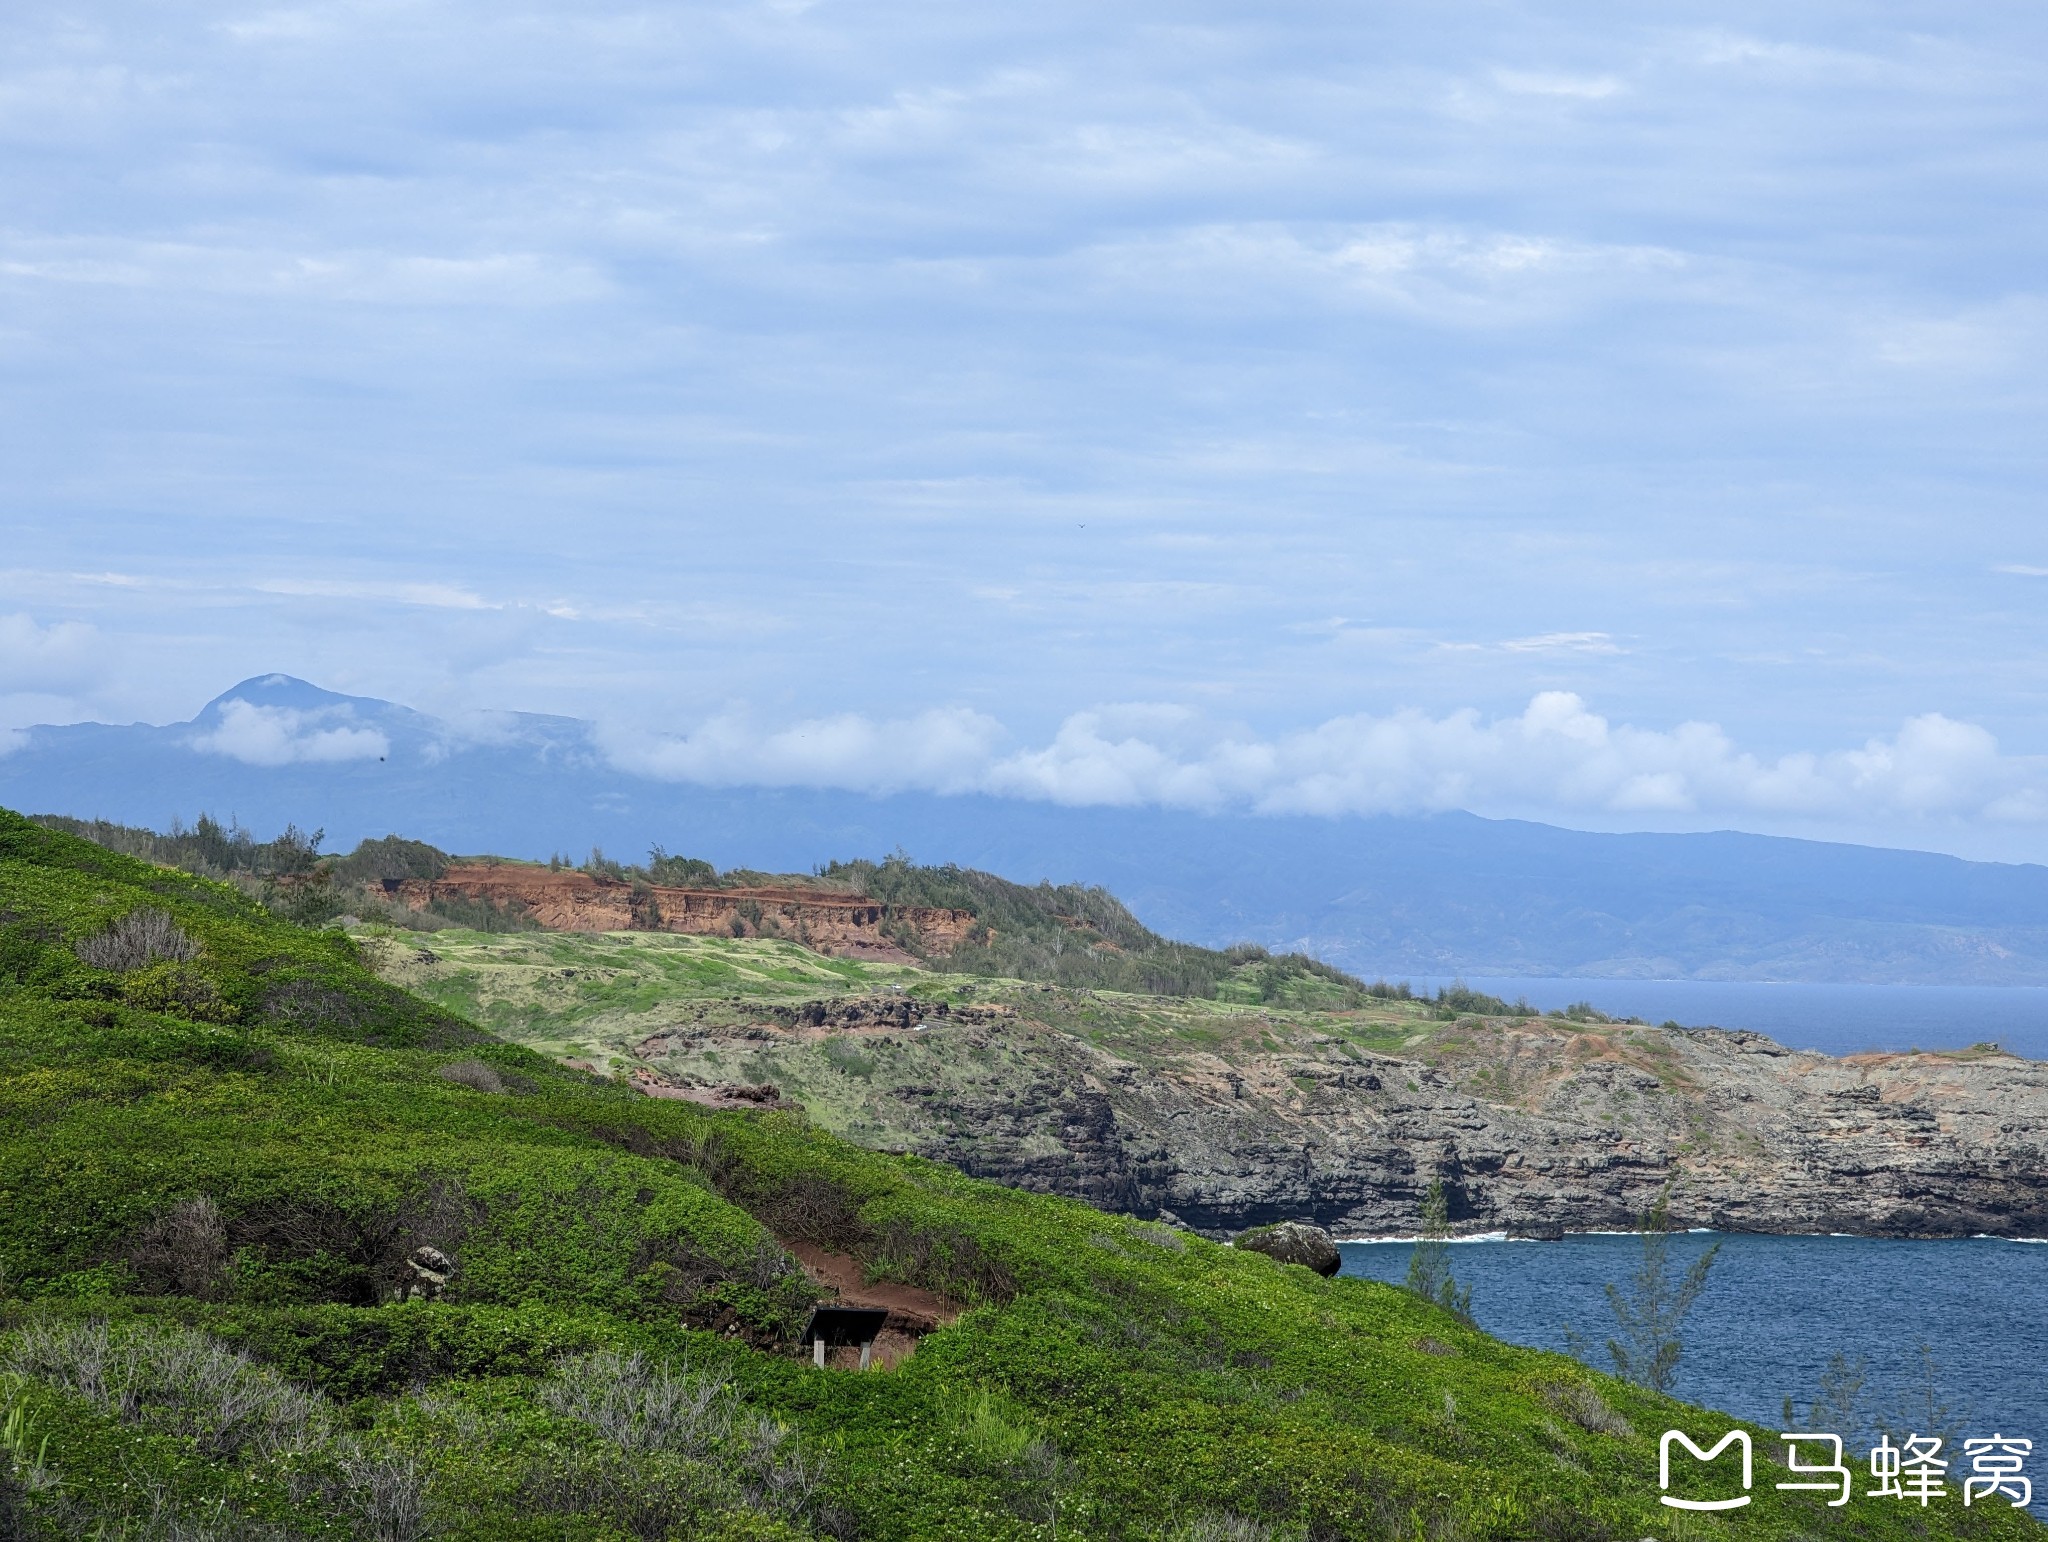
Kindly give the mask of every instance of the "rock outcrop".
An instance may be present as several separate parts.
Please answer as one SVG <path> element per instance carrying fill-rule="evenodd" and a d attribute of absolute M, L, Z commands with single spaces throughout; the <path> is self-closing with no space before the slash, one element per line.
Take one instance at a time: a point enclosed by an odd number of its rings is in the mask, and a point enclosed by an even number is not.
<path fill-rule="evenodd" d="M 540 926 L 550 930 L 600 932 L 641 930 L 697 935 L 773 937 L 798 942 L 822 954 L 909 963 L 916 956 L 902 944 L 911 940 L 923 954 L 945 953 L 965 938 L 976 922 L 965 910 L 896 905 L 822 889 L 768 887 L 697 889 L 632 883 L 573 870 L 503 863 L 450 867 L 440 878 L 392 880 L 384 885 L 387 896 L 420 911 L 437 898 L 479 901 L 500 907 L 523 906 Z"/>
<path fill-rule="evenodd" d="M 1282 1263 L 1301 1265 L 1327 1278 L 1341 1271 L 1342 1258 L 1333 1238 L 1323 1228 L 1297 1221 L 1284 1221 L 1273 1225 L 1253 1229 L 1238 1235 L 1233 1242 L 1234 1247 L 1264 1254 Z"/>
<path fill-rule="evenodd" d="M 1540 1237 L 1631 1226 L 1668 1183 L 1676 1223 L 1746 1231 L 1918 1236 L 2048 1236 L 2048 1065 L 1999 1053 L 1826 1055 L 1791 1051 L 1757 1034 L 1531 1020 L 1445 1024 L 1404 1055 L 1375 1054 L 1336 1034 L 1215 1047 L 1166 1037 L 1122 1042 L 1034 1023 L 1028 1013 L 996 1021 L 925 1018 L 922 1031 L 844 1030 L 757 1018 L 743 1026 L 689 1028 L 646 1041 L 640 1050 L 669 1068 L 715 1077 L 719 1048 L 774 1057 L 783 1092 L 853 1139 L 916 1151 L 1016 1187 L 1069 1194 L 1113 1211 L 1171 1218 L 1214 1236 L 1299 1218 L 1342 1236 L 1414 1235 L 1427 1185 L 1443 1181 L 1454 1231 Z"/>
<path fill-rule="evenodd" d="M 437 1300 L 441 1298 L 455 1270 L 454 1262 L 438 1248 L 424 1244 L 415 1248 L 407 1258 L 397 1293 L 397 1300 Z"/>

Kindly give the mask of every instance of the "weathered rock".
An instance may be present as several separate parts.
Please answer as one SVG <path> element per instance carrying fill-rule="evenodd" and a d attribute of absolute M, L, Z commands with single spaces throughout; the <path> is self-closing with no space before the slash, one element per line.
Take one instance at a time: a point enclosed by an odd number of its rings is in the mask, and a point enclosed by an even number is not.
<path fill-rule="evenodd" d="M 1297 1221 L 1284 1221 L 1273 1225 L 1255 1228 L 1240 1234 L 1234 1239 L 1234 1247 L 1264 1254 L 1280 1262 L 1300 1265 L 1326 1277 L 1339 1273 L 1342 1261 L 1338 1248 L 1329 1233 L 1317 1226 Z"/>
<path fill-rule="evenodd" d="M 1430 1182 L 1443 1181 L 1453 1232 L 1544 1236 L 1631 1228 L 1669 1184 L 1674 1223 L 1747 1231 L 1913 1236 L 2048 1236 L 2048 1065 L 2000 1053 L 1826 1055 L 1791 1051 L 1757 1034 L 1536 1020 L 1458 1023 L 1399 1057 L 1328 1037 L 1219 1052 L 1197 1043 L 1145 1040 L 1141 1059 L 1022 1016 L 919 1034 L 916 1055 L 881 1064 L 859 1085 L 865 1126 L 847 1133 L 952 1163 L 975 1175 L 1148 1218 L 1165 1214 L 1211 1237 L 1298 1218 L 1343 1235 L 1413 1235 Z M 762 1037 L 822 1078 L 825 1029 L 751 1019 L 745 1027 L 693 1029 L 659 1045 L 677 1071 L 713 1071 L 705 1052 Z"/>
<path fill-rule="evenodd" d="M 1413 1236 L 1430 1183 L 1443 1183 L 1453 1235 L 1499 1231 L 1529 1238 L 1631 1228 L 1668 1188 L 1674 1223 L 1746 1231 L 1898 1236 L 2048 1236 L 2048 1066 L 1983 1046 L 1951 1053 L 1828 1055 L 1790 1050 L 1758 1034 L 1540 1018 L 1415 1021 L 1370 1036 L 1339 1015 L 1186 1012 L 1184 1033 L 1172 1008 L 1022 986 L 984 1018 L 960 1009 L 914 1033 L 861 998 L 814 1004 L 679 1004 L 655 1033 L 634 1032 L 639 1054 L 675 1080 L 708 1089 L 759 1054 L 782 1068 L 777 1080 L 825 1126 L 859 1141 L 943 1160 L 970 1174 L 1224 1237 L 1285 1219 L 1312 1222 L 1339 1236 Z"/>
<path fill-rule="evenodd" d="M 406 1261 L 406 1273 L 398 1292 L 398 1299 L 436 1300 L 440 1298 L 455 1270 L 454 1262 L 442 1251 L 430 1245 L 423 1245 L 414 1249 Z"/>

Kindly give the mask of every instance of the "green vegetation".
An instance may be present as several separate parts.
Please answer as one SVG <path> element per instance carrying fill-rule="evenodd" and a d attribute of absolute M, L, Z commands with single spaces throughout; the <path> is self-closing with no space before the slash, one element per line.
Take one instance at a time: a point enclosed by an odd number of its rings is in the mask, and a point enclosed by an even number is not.
<path fill-rule="evenodd" d="M 1472 1322 L 1471 1286 L 1458 1287 L 1450 1266 L 1448 1202 L 1441 1179 L 1433 1179 L 1426 1191 L 1421 1210 L 1422 1234 L 1414 1245 L 1404 1288 L 1467 1322 Z"/>
<path fill-rule="evenodd" d="M 1298 1007 L 1346 1007 L 1371 999 L 1408 999 L 1407 986 L 1371 985 L 1300 953 L 1277 955 L 1251 943 L 1220 951 L 1170 941 L 1144 927 L 1106 889 L 1077 885 L 1019 885 L 973 869 L 915 865 L 900 854 L 883 861 L 832 862 L 810 874 L 782 875 L 738 869 L 721 872 L 701 859 L 673 856 L 656 845 L 644 865 L 624 864 L 595 849 L 577 869 L 594 877 L 633 884 L 720 888 L 763 885 L 857 894 L 881 901 L 886 911 L 923 907 L 965 910 L 976 922 L 964 944 L 930 957 L 916 929 L 885 913 L 884 935 L 936 972 L 1041 981 L 1065 986 Z M 307 836 L 292 827 L 270 843 L 202 815 L 192 831 L 176 825 L 169 835 L 97 821 L 37 815 L 38 823 L 148 861 L 231 882 L 286 917 L 311 926 L 344 915 L 420 931 L 452 926 L 491 932 L 532 930 L 532 920 L 519 908 L 438 896 L 422 911 L 392 902 L 382 890 L 386 881 L 440 877 L 452 858 L 424 843 L 391 836 L 363 842 L 347 856 L 319 856 L 322 831 Z M 558 854 L 547 866 L 556 871 L 571 864 Z"/>
<path fill-rule="evenodd" d="M 545 933 L 489 934 L 450 929 L 422 939 L 384 925 L 357 929 L 366 962 L 404 988 L 496 1033 L 555 1057 L 574 1055 L 601 1066 L 630 1053 L 639 1041 L 685 1018 L 685 1008 L 698 1004 L 797 1002 L 824 996 L 914 987 L 920 999 L 937 989 L 929 974 L 907 967 L 822 957 L 787 941 L 703 937 L 663 933 Z"/>
<path fill-rule="evenodd" d="M 787 1112 L 715 1113 L 566 1069 L 375 978 L 346 935 L 298 929 L 227 886 L 134 861 L 0 812 L 0 1533 L 38 1538 L 866 1539 L 1620 1539 L 1669 1532 L 1655 1503 L 1656 1432 L 1675 1422 L 1703 1432 L 1728 1423 L 1549 1355 L 1504 1346 L 1407 1292 L 1291 1267 L 1068 1202 L 973 1182 L 942 1166 L 853 1148 Z M 816 1292 L 781 1241 L 842 1248 L 876 1278 L 935 1292 L 965 1313 L 888 1372 L 815 1371 L 795 1347 L 796 1328 Z M 1811 1495 L 1777 1494 L 1765 1459 L 1742 1537 L 2022 1537 L 2037 1533 L 2012 1511 L 1825 1511 Z M 449 1264 L 445 1288 L 418 1288 L 437 1258 Z"/>
<path fill-rule="evenodd" d="M 1617 1375 L 1660 1393 L 1670 1389 L 1684 1348 L 1679 1330 L 1703 1291 L 1721 1244 L 1717 1241 L 1705 1249 L 1679 1274 L 1668 1255 L 1671 1229 L 1668 1188 L 1641 1217 L 1638 1226 L 1642 1252 L 1638 1267 L 1625 1286 L 1609 1282 L 1604 1291 L 1618 1334 L 1605 1342 L 1606 1353 Z M 1567 1338 L 1580 1359 L 1593 1358 L 1584 1339 L 1568 1327 Z"/>
<path fill-rule="evenodd" d="M 323 829 L 307 834 L 292 824 L 272 840 L 262 842 L 233 819 L 225 826 L 204 813 L 190 829 L 175 820 L 168 834 L 109 822 L 54 815 L 35 815 L 32 822 L 144 861 L 225 882 L 277 914 L 305 925 L 319 925 L 348 911 L 420 931 L 452 926 L 495 932 L 533 929 L 534 924 L 521 905 L 500 906 L 453 897 L 437 897 L 421 912 L 390 901 L 383 892 L 386 883 L 439 877 L 451 862 L 447 854 L 425 843 L 395 836 L 364 840 L 347 856 L 322 855 Z"/>
<path fill-rule="evenodd" d="M 1080 885 L 1020 885 L 977 870 L 915 864 L 899 854 L 884 861 L 832 862 L 819 870 L 816 881 L 824 886 L 873 897 L 889 905 L 957 909 L 972 913 L 977 924 L 965 943 L 924 962 L 942 972 L 1039 981 L 1069 987 L 1288 1005 L 1356 1005 L 1371 988 L 1343 972 L 1297 952 L 1278 956 L 1250 943 L 1219 951 L 1170 941 L 1147 929 L 1105 888 Z M 898 937 L 909 952 L 920 953 L 913 937 Z"/>
<path fill-rule="evenodd" d="M 953 1126 L 945 1111 L 999 1092 L 1043 1088 L 1050 1097 L 1101 1072 L 1097 1050 L 1152 1073 L 1181 1076 L 1216 1057 L 1239 1067 L 1270 1051 L 1340 1072 L 1371 1052 L 1417 1053 L 1443 1031 L 1422 1001 L 1372 998 L 1355 1010 L 1307 1009 L 1054 987 L 816 955 L 790 942 L 648 933 L 487 935 L 448 929 L 424 940 L 384 926 L 353 928 L 367 961 L 387 980 L 530 1048 L 621 1073 L 640 1066 L 696 1084 L 774 1083 L 824 1127 L 870 1146 L 927 1150 Z M 847 1014 L 892 1009 L 900 1016 L 842 1033 Z M 1288 1084 L 1304 1098 L 1314 1088 Z"/>

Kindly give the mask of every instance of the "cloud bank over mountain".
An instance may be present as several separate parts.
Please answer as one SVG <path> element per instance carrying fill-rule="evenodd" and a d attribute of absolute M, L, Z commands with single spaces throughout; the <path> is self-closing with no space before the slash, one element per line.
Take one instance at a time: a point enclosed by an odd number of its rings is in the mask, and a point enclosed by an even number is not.
<path fill-rule="evenodd" d="M 319 763 L 384 758 L 391 748 L 388 736 L 375 729 L 349 725 L 346 710 L 309 713 L 230 699 L 220 706 L 218 725 L 191 738 L 194 748 L 257 766 L 280 766 L 303 762 Z"/>
<path fill-rule="evenodd" d="M 0 567 L 0 724 L 187 719 L 224 682 L 274 668 L 465 721 L 506 703 L 619 725 L 620 752 L 665 775 L 1246 808 L 1522 807 L 1550 818 L 1870 818 L 1872 837 L 1916 842 L 1935 817 L 2022 829 L 2048 735 L 2039 693 L 2048 457 L 2048 35 L 2028 7 L 1523 4 L 1046 4 L 1009 8 L 615 0 L 409 5 L 21 0 L 0 12 L 0 141 L 10 199 L 0 244 L 9 515 Z M 233 756 L 368 755 L 345 727 L 255 717 L 207 730 Z"/>
<path fill-rule="evenodd" d="M 1513 716 L 1347 720 L 1291 742 L 1262 742 L 1176 710 L 1122 708 L 1067 725 L 1042 746 L 1020 748 L 993 719 L 960 712 L 893 721 L 838 718 L 761 730 L 729 718 L 693 735 L 628 743 L 585 719 L 510 713 L 457 721 L 271 674 L 234 686 L 185 724 L 36 726 L 0 762 L 0 805 L 159 827 L 206 811 L 269 834 L 291 821 L 339 846 L 397 832 L 457 851 L 533 858 L 592 849 L 634 857 L 656 844 L 731 867 L 804 872 L 823 860 L 908 849 L 921 860 L 981 867 L 1017 879 L 1104 883 L 1166 933 L 1216 945 L 1242 940 L 1306 949 L 1369 972 L 1589 974 L 1610 977 L 2048 984 L 2048 867 L 1732 833 L 1592 833 L 1421 807 L 1430 796 L 1633 797 L 1643 778 L 1686 777 L 1713 796 L 1908 807 L 1931 834 L 2012 779 L 2016 767 L 1970 726 L 1919 720 L 1879 743 L 1781 765 L 1743 756 L 1710 728 L 1658 733 L 1606 724 L 1575 700 L 1540 699 Z M 1377 744 L 1369 775 L 1359 767 L 1360 743 Z M 1394 813 L 1349 804 L 1406 799 Z"/>
<path fill-rule="evenodd" d="M 1334 816 L 1466 810 L 1812 819 L 1857 825 L 1939 819 L 2030 825 L 2048 821 L 2048 757 L 2005 756 L 1985 729 L 1932 713 L 1909 718 L 1896 732 L 1850 748 L 1806 750 L 1767 758 L 1743 750 L 1713 723 L 1685 723 L 1667 731 L 1612 723 L 1571 692 L 1544 692 L 1514 716 L 1487 719 L 1471 708 L 1438 717 L 1415 711 L 1336 718 L 1304 732 L 1267 740 L 1207 723 L 1189 710 L 1156 706 L 1109 707 L 1071 715 L 1044 746 L 1018 749 L 996 718 L 963 709 L 882 722 L 848 714 L 763 731 L 737 718 L 718 718 L 687 734 L 667 737 L 613 730 L 598 736 L 614 765 L 639 775 L 700 784 L 832 787 L 868 792 L 982 793 L 1062 804 Z"/>

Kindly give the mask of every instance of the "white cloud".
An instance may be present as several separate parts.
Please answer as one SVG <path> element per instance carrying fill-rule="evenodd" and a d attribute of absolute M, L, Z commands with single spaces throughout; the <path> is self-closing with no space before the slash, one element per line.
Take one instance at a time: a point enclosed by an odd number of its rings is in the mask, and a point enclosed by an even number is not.
<path fill-rule="evenodd" d="M 0 692 L 55 692 L 87 683 L 99 674 L 103 663 L 102 637 L 92 625 L 68 620 L 42 627 L 28 614 L 0 615 Z"/>
<path fill-rule="evenodd" d="M 779 730 L 762 732 L 734 715 L 712 719 L 686 737 L 664 737 L 608 730 L 599 733 L 600 744 L 619 768 L 659 779 L 719 785 L 752 784 L 838 787 L 879 793 L 912 789 L 959 792 L 975 789 L 1003 735 L 1000 723 L 967 709 L 940 709 L 906 719 L 879 721 L 853 714 L 807 720 Z"/>
<path fill-rule="evenodd" d="M 760 734 L 733 718 L 716 719 L 685 739 L 610 740 L 615 765 L 641 774 L 679 781 L 833 786 L 875 791 L 981 792 L 1068 805 L 1142 806 L 1334 815 L 1470 810 L 1568 815 L 1668 815 L 1833 821 L 1959 817 L 2008 823 L 2048 821 L 2048 762 L 2004 755 L 1983 728 L 1933 713 L 1911 718 L 1895 733 L 1846 750 L 1797 752 L 1769 759 L 1741 750 L 1717 725 L 1689 721 L 1667 731 L 1612 724 L 1572 692 L 1539 693 L 1521 714 L 1489 720 L 1469 709 L 1438 717 L 1415 711 L 1336 718 L 1304 732 L 1268 740 L 1217 728 L 1182 708 L 1130 706 L 1075 713 L 1043 747 L 998 753 L 1003 731 L 992 719 L 962 709 L 881 723 L 850 715 Z"/>
<path fill-rule="evenodd" d="M 1582 631 L 1578 632 L 1555 632 L 1505 641 L 1500 646 L 1508 652 L 1572 652 L 1602 654 L 1616 654 L 1622 651 L 1605 632 Z"/>
<path fill-rule="evenodd" d="M 1446 221 L 1321 224 L 1239 221 L 1193 225 L 1102 242 L 1041 266 L 1042 274 L 1069 291 L 1118 296 L 1146 311 L 1222 301 L 1241 307 L 1334 316 L 1375 312 L 1453 329 L 1517 327 L 1606 310 L 1623 301 L 1666 302 L 1700 284 L 1699 261 L 1676 249 L 1660 245 L 1587 242 L 1526 230 L 1475 228 Z"/>
<path fill-rule="evenodd" d="M 20 729 L 0 729 L 0 758 L 4 758 L 27 745 L 29 738 L 28 734 Z"/>
<path fill-rule="evenodd" d="M 478 610 L 502 608 L 501 604 L 489 601 L 464 586 L 446 583 L 396 582 L 367 582 L 266 577 L 252 581 L 249 587 L 260 593 L 291 596 L 380 600 L 416 607 L 459 610 Z"/>
<path fill-rule="evenodd" d="M 390 747 L 386 734 L 374 728 L 350 725 L 339 712 L 308 713 L 232 699 L 222 705 L 219 727 L 190 741 L 194 748 L 256 765 L 272 767 L 305 762 L 341 762 L 386 756 Z"/>

